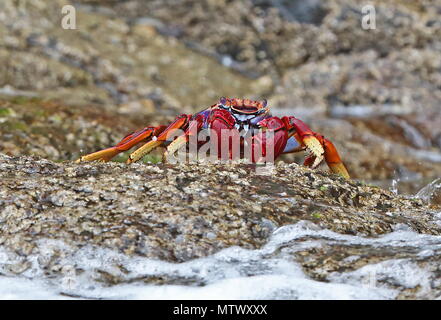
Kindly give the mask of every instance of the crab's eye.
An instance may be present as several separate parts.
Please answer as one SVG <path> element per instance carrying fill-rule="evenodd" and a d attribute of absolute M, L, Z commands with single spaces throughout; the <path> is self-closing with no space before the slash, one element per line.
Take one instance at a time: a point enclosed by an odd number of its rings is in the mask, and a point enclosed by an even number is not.
<path fill-rule="evenodd" d="M 267 105 L 267 100 L 265 99 L 261 102 L 263 107 L 266 107 Z"/>
<path fill-rule="evenodd" d="M 227 101 L 228 100 L 224 97 L 222 97 L 220 98 L 220 102 L 222 105 L 226 105 Z"/>

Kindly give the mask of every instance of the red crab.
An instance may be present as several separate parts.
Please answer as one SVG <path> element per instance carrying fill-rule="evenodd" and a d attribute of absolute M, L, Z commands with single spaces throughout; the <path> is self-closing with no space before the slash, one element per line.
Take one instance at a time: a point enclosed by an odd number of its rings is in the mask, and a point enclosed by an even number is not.
<path fill-rule="evenodd" d="M 270 142 L 266 135 L 269 129 L 273 134 L 272 146 L 274 159 L 283 154 L 307 150 L 309 154 L 303 164 L 315 169 L 324 159 L 332 172 L 349 179 L 349 175 L 333 143 L 319 134 L 314 132 L 302 121 L 292 116 L 285 116 L 281 118 L 272 116 L 266 101 L 257 101 L 246 99 L 237 99 L 221 98 L 218 103 L 198 113 L 191 115 L 182 114 L 167 126 L 147 127 L 129 134 L 125 137 L 115 146 L 83 156 L 77 162 L 95 160 L 108 161 L 121 152 L 126 151 L 140 143 L 145 143 L 131 154 L 127 162 L 131 163 L 139 160 L 155 148 L 161 146 L 166 147 L 163 160 L 168 161 L 173 154 L 182 147 L 189 144 L 193 136 L 204 129 L 208 129 L 217 134 L 217 141 L 209 135 L 209 144 L 215 141 L 218 147 L 225 141 L 225 131 L 240 133 L 242 148 L 246 136 L 253 151 L 250 161 L 255 162 L 260 161 L 254 155 L 255 150 L 260 149 L 264 155 Z M 227 135 L 227 145 L 230 150 L 229 158 L 232 158 L 231 149 L 231 137 Z M 208 141 L 197 141 L 198 149 Z M 175 138 L 173 140 L 169 139 L 172 134 Z M 244 156 L 243 150 L 239 156 Z M 218 152 L 219 158 L 222 152 Z"/>

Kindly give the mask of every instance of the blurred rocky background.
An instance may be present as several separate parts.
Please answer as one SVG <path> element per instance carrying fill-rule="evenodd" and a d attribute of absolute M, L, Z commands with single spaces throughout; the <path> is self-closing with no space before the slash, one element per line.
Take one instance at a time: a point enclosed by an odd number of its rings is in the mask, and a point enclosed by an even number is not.
<path fill-rule="evenodd" d="M 9 155 L 35 155 L 56 161 L 73 160 L 83 154 L 112 145 L 129 132 L 147 125 L 165 124 L 181 113 L 192 113 L 213 104 L 222 96 L 267 99 L 275 115 L 295 115 L 332 140 L 337 146 L 353 177 L 404 192 L 414 192 L 441 174 L 441 0 L 425 1 L 405 0 L 364 2 L 348 0 L 250 0 L 238 1 L 216 0 L 119 0 L 1 0 L 0 5 L 0 152 Z M 64 30 L 61 26 L 61 8 L 67 4 L 75 5 L 77 30 Z M 376 9 L 376 30 L 364 30 L 361 26 L 362 6 L 371 3 Z M 283 160 L 301 162 L 302 156 L 290 156 Z"/>

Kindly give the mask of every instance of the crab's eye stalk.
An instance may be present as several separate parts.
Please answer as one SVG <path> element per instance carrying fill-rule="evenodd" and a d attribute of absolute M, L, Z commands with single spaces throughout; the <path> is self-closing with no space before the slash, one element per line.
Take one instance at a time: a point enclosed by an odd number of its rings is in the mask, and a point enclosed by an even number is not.
<path fill-rule="evenodd" d="M 264 99 L 263 100 L 261 103 L 264 109 L 267 105 L 267 101 L 268 100 Z"/>
<path fill-rule="evenodd" d="M 220 100 L 220 104 L 225 105 L 226 105 L 227 101 L 228 100 L 224 97 L 221 97 Z"/>

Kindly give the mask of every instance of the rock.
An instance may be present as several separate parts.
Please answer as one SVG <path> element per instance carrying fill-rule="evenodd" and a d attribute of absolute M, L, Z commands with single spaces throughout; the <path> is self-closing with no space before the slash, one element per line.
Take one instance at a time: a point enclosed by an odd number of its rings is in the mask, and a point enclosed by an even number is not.
<path fill-rule="evenodd" d="M 420 2 L 416 4 L 401 0 L 388 1 L 372 1 L 368 3 L 376 7 L 376 30 L 365 30 L 361 27 L 363 3 L 353 0 L 320 1 L 314 0 L 273 1 L 271 0 L 257 1 L 248 0 L 236 2 L 218 0 L 202 2 L 191 0 L 177 2 L 170 0 L 160 0 L 148 1 L 137 0 L 128 2 L 118 1 L 106 7 L 133 19 L 146 16 L 160 20 L 164 25 L 178 29 L 178 36 L 189 42 L 202 43 L 204 48 L 220 55 L 224 55 L 241 64 L 242 69 L 251 72 L 281 74 L 306 62 L 319 61 L 325 57 L 360 52 L 373 49 L 384 57 L 400 48 L 434 46 L 439 43 L 441 28 L 437 15 L 437 4 L 429 1 Z M 107 6 L 105 1 L 95 1 L 92 3 Z"/>
<path fill-rule="evenodd" d="M 79 105 L 70 106 L 36 97 L 0 97 L 0 134 L 2 138 L 0 142 L 0 152 L 16 156 L 25 154 L 36 155 L 58 161 L 78 158 L 82 152 L 92 151 L 100 149 L 102 145 L 115 144 L 130 131 L 144 126 L 143 117 L 135 118 L 129 115 L 116 116 L 113 112 L 98 105 L 83 106 Z"/>
<path fill-rule="evenodd" d="M 352 181 L 324 172 L 311 170 L 298 165 L 279 163 L 268 173 L 250 164 L 151 164 L 89 163 L 75 164 L 71 162 L 56 163 L 37 157 L 10 157 L 0 153 L 0 252 L 4 263 L 0 270 L 8 276 L 26 274 L 32 277 L 40 275 L 65 282 L 75 289 L 82 273 L 91 279 L 85 285 L 89 288 L 91 280 L 110 285 L 138 281 L 159 285 L 163 284 L 204 285 L 207 280 L 204 275 L 192 270 L 193 276 L 157 272 L 142 274 L 133 269 L 141 258 L 179 263 L 210 256 L 225 248 L 259 249 L 271 239 L 280 238 L 280 249 L 274 250 L 266 249 L 259 254 L 265 265 L 265 259 L 286 260 L 290 255 L 311 278 L 320 281 L 345 279 L 350 282 L 352 277 L 364 281 L 364 268 L 373 268 L 378 263 L 390 263 L 396 259 L 412 258 L 404 267 L 417 264 L 432 271 L 435 254 L 430 254 L 423 259 L 417 248 L 413 249 L 408 245 L 402 249 L 383 247 L 387 243 L 376 237 L 401 230 L 423 236 L 441 235 L 439 220 L 440 206 L 426 204 L 422 199 L 401 197 L 379 188 Z M 401 286 L 403 298 L 427 297 L 434 295 L 437 291 L 410 291 Z M 380 282 L 387 267 L 379 267 L 375 271 Z M 296 230 L 296 238 L 289 240 L 291 229 Z M 356 245 L 350 241 L 351 237 L 359 241 L 364 245 Z M 311 245 L 316 241 L 322 241 L 322 246 Z M 83 268 L 92 262 L 93 270 Z M 389 284 L 392 278 L 384 276 Z"/>
<path fill-rule="evenodd" d="M 100 164 L 96 163 L 77 164 L 69 163 L 55 163 L 35 157 L 11 157 L 0 155 L 0 207 L 1 231 L 0 242 L 13 251 L 22 250 L 24 244 L 31 246 L 40 239 L 58 239 L 79 247 L 87 243 L 109 248 L 114 248 L 123 253 L 170 261 L 181 262 L 209 255 L 223 248 L 236 245 L 246 248 L 257 248 L 266 242 L 275 228 L 303 220 L 309 220 L 321 227 L 345 234 L 362 234 L 372 236 L 390 232 L 395 224 L 405 224 L 418 232 L 432 234 L 441 234 L 441 228 L 433 222 L 428 208 L 420 200 L 402 198 L 381 189 L 350 181 L 323 172 L 310 170 L 295 164 L 278 164 L 271 175 L 260 175 L 252 165 L 239 164 L 235 165 L 208 164 L 192 165 L 128 165 L 115 163 Z"/>
<path fill-rule="evenodd" d="M 262 91 L 267 89 L 267 85 L 241 76 L 222 66 L 212 59 L 195 52 L 173 38 L 162 36 L 149 29 L 128 23 L 121 15 L 110 16 L 99 10 L 88 12 L 84 8 L 76 10 L 78 24 L 77 30 L 67 31 L 60 27 L 61 9 L 65 4 L 72 4 L 65 0 L 55 0 L 48 3 L 41 1 L 28 2 L 24 5 L 17 5 L 14 1 L 7 0 L 0 2 L 0 12 L 8 13 L 0 16 L 0 35 L 5 35 L 0 38 L 0 88 L 7 85 L 15 89 L 30 91 L 47 99 L 58 99 L 73 105 L 101 104 L 111 111 L 117 109 L 118 105 L 146 99 L 153 100 L 156 114 L 172 116 L 184 109 L 211 105 L 220 95 L 212 89 L 216 88 L 224 95 L 259 96 Z"/>

